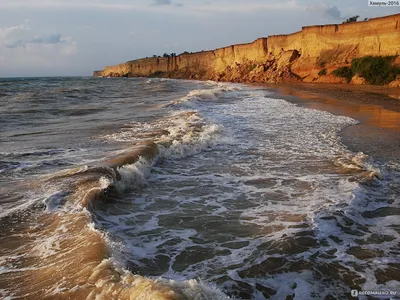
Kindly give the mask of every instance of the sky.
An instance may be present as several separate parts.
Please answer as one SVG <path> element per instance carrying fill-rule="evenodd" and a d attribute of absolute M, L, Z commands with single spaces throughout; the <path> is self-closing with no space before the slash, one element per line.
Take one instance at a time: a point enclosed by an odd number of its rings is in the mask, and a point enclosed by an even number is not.
<path fill-rule="evenodd" d="M 303 0 L 121 0 L 0 0 L 0 77 L 29 76 L 90 76 L 94 70 L 134 59 L 167 53 L 193 52 L 253 41 L 257 38 L 277 34 L 285 34 L 298 31 L 304 26 L 322 24 L 342 23 L 346 18 L 357 15 L 362 19 L 400 13 L 400 7 L 370 7 L 367 0 L 337 0 L 325 1 Z"/>

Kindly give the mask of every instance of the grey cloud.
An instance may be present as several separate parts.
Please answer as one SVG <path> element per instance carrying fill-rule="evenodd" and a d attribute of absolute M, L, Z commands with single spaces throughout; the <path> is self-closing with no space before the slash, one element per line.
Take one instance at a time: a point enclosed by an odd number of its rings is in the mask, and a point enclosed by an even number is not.
<path fill-rule="evenodd" d="M 340 20 L 344 19 L 342 16 L 341 11 L 335 6 L 331 6 L 324 4 L 319 4 L 315 5 L 312 5 L 308 7 L 308 10 L 312 12 L 317 13 L 325 17 L 328 17 L 335 20 Z"/>
<path fill-rule="evenodd" d="M 58 44 L 62 44 L 66 42 L 62 40 L 62 38 L 61 34 L 55 34 L 43 37 L 39 37 L 37 36 L 32 39 L 9 40 L 5 42 L 5 46 L 8 48 L 24 48 L 29 45 L 32 44 L 41 44 L 45 45 Z"/>
<path fill-rule="evenodd" d="M 45 44 L 57 44 L 64 43 L 61 39 L 61 34 L 55 34 L 45 37 L 36 37 L 28 42 L 28 43 Z"/>
<path fill-rule="evenodd" d="M 22 40 L 18 40 L 16 41 L 6 41 L 4 45 L 5 45 L 6 48 L 15 48 L 24 47 L 24 41 Z"/>
<path fill-rule="evenodd" d="M 172 4 L 171 0 L 153 0 L 153 4 L 151 5 L 156 6 L 166 5 L 170 5 Z"/>
<path fill-rule="evenodd" d="M 49 44 L 55 44 L 64 43 L 61 38 L 61 34 L 54 34 L 49 36 L 44 39 L 44 43 Z"/>
<path fill-rule="evenodd" d="M 333 7 L 329 7 L 329 8 L 325 10 L 325 14 L 335 19 L 342 19 L 340 10 L 335 6 Z"/>
<path fill-rule="evenodd" d="M 179 3 L 173 4 L 171 0 L 153 0 L 152 6 L 159 6 L 174 5 L 176 7 L 184 7 L 184 4 L 183 3 Z"/>

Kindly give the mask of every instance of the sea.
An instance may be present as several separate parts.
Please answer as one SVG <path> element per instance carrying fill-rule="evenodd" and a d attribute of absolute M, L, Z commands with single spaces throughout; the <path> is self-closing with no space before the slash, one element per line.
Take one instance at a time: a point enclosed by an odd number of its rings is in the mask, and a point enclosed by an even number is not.
<path fill-rule="evenodd" d="M 208 81 L 137 78 L 52 77 L 48 78 L 1 78 L 0 86 L 0 299 L 7 299 L 351 299 L 357 292 L 360 299 L 389 299 L 399 295 L 400 243 L 400 158 L 384 159 L 353 151 L 341 140 L 341 131 L 360 122 L 352 118 L 310 108 L 287 101 L 266 87 Z"/>

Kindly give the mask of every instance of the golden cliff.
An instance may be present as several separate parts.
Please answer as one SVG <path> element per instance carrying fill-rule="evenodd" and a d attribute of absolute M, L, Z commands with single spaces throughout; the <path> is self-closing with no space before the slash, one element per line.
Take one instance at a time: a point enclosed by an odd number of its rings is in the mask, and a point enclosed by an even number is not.
<path fill-rule="evenodd" d="M 163 57 L 145 58 L 131 61 L 115 66 L 108 66 L 103 70 L 94 72 L 94 76 L 114 77 L 131 76 L 157 76 L 179 78 L 206 79 L 239 82 L 272 82 L 293 81 L 316 82 L 344 82 L 343 78 L 330 75 L 331 72 L 339 67 L 350 65 L 352 59 L 367 56 L 400 56 L 400 14 L 396 14 L 364 21 L 337 25 L 327 25 L 303 27 L 301 31 L 292 34 L 271 36 L 267 38 L 260 38 L 251 43 L 234 45 L 214 50 L 183 54 L 173 57 Z M 352 83 L 363 83 L 362 78 L 355 77 Z"/>

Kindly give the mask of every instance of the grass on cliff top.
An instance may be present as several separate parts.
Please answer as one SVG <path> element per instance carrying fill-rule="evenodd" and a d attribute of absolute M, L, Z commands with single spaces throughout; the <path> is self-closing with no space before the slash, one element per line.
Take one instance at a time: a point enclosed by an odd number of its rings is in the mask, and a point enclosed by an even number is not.
<path fill-rule="evenodd" d="M 353 76 L 357 74 L 365 78 L 367 83 L 373 85 L 382 85 L 387 84 L 396 79 L 397 76 L 400 75 L 400 68 L 393 66 L 393 62 L 396 56 L 366 56 L 359 58 L 353 59 L 350 67 L 342 67 L 337 69 L 332 72 L 333 75 L 346 78 L 349 83 Z"/>

